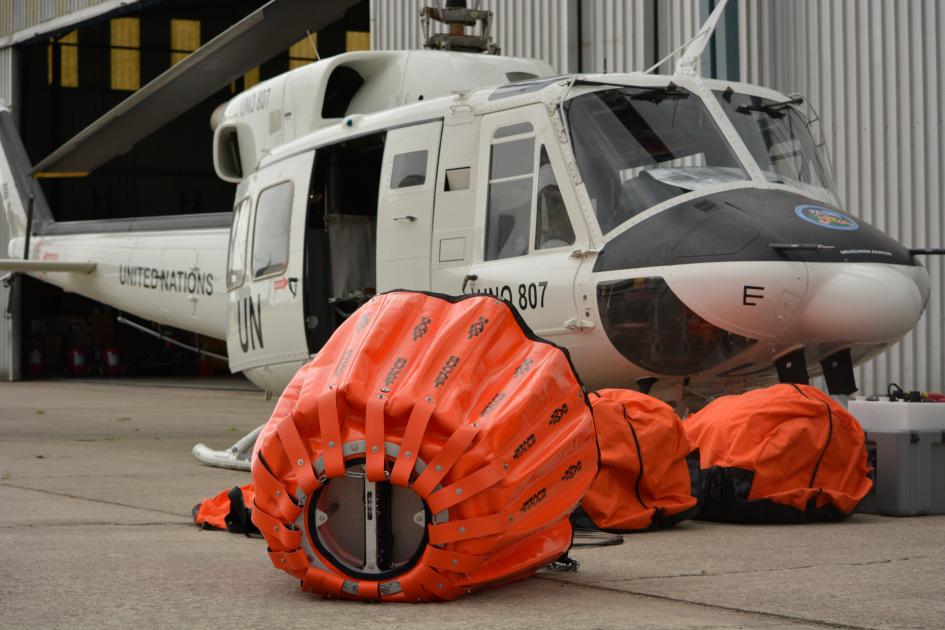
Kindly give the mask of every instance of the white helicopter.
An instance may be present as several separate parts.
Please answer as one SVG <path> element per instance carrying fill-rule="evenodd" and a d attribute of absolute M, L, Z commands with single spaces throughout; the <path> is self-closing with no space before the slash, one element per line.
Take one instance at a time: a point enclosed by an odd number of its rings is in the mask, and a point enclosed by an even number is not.
<path fill-rule="evenodd" d="M 853 366 L 896 342 L 917 323 L 929 295 L 929 276 L 912 251 L 840 208 L 823 149 L 814 139 L 802 99 L 750 84 L 700 78 L 694 69 L 726 3 L 722 1 L 682 52 L 673 75 L 638 73 L 558 76 L 542 61 L 455 50 L 465 47 L 489 48 L 487 11 L 430 8 L 426 15 L 452 23 L 453 32 L 434 36 L 443 50 L 348 53 L 313 63 L 259 84 L 222 105 L 213 116 L 215 171 L 237 187 L 232 214 L 67 223 L 54 222 L 31 175 L 51 171 L 89 171 L 187 105 L 171 104 L 167 87 L 186 80 L 193 90 L 203 75 L 209 94 L 232 77 L 208 73 L 206 60 L 230 48 L 240 50 L 246 68 L 259 60 L 244 51 L 254 45 L 282 46 L 299 38 L 299 30 L 336 16 L 345 4 L 275 0 L 148 85 L 36 167 L 30 166 L 8 112 L 0 113 L 0 195 L 13 238 L 0 270 L 24 273 L 140 317 L 227 341 L 229 367 L 270 392 L 279 392 L 347 316 L 377 292 L 401 288 L 449 293 L 488 293 L 512 302 L 537 334 L 567 348 L 587 387 L 654 385 L 670 398 L 682 389 L 705 394 L 774 380 L 802 382 L 822 371 L 832 394 L 854 392 Z M 228 452 L 203 452 L 203 460 L 245 468 L 253 433 Z M 480 37 L 461 34 L 461 26 L 484 23 Z"/>

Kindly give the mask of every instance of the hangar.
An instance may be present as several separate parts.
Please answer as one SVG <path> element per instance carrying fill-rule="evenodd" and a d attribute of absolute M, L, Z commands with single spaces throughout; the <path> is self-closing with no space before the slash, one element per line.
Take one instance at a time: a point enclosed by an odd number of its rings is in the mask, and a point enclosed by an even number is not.
<path fill-rule="evenodd" d="M 940 176 L 944 130 L 938 115 L 945 100 L 941 38 L 945 14 L 934 0 L 904 3 L 738 1 L 730 8 L 703 63 L 705 75 L 754 82 L 790 93 L 804 93 L 818 110 L 832 156 L 841 200 L 852 214 L 862 217 L 910 247 L 940 247 L 945 241 L 940 208 L 945 192 Z M 0 11 L 0 95 L 15 106 L 31 159 L 40 158 L 195 44 L 193 21 L 199 21 L 201 42 L 262 2 L 57 2 L 17 0 Z M 493 0 L 479 3 L 495 12 L 495 38 L 506 54 L 543 58 L 561 72 L 629 71 L 645 68 L 687 40 L 716 3 L 712 0 L 546 0 L 532 4 Z M 96 218 L 226 210 L 229 206 L 225 186 L 213 178 L 209 161 L 209 136 L 206 125 L 212 103 L 203 103 L 90 178 L 42 182 L 59 218 Z M 0 377 L 16 378 L 28 372 L 29 354 L 38 345 L 45 364 L 57 356 L 62 375 L 64 358 L 62 313 L 75 309 L 81 322 L 93 322 L 91 304 L 64 304 L 76 298 L 29 285 L 0 325 Z M 861 391 L 874 392 L 896 379 L 907 388 L 943 390 L 942 260 L 928 259 L 933 289 L 926 313 L 915 330 L 891 350 L 858 369 Z M 361 2 L 332 33 L 317 34 L 319 53 L 326 55 L 360 45 L 380 49 L 417 48 L 422 44 L 418 0 Z M 311 58 L 305 45 L 277 59 L 262 62 L 257 75 L 263 78 Z M 230 87 L 230 95 L 256 79 L 253 73 Z M 122 362 L 130 362 L 136 350 L 122 347 Z M 60 314 L 50 331 L 45 324 L 48 313 Z M 152 343 L 145 352 L 151 360 L 155 351 Z M 101 315 L 103 329 L 112 319 Z"/>
<path fill-rule="evenodd" d="M 144 85 L 265 2 L 261 0 L 214 0 L 195 2 L 172 0 L 58 2 L 17 0 L 0 8 L 3 99 L 13 107 L 31 162 L 36 163 Z M 258 66 L 90 175 L 44 179 L 43 190 L 58 221 L 109 219 L 228 211 L 232 206 L 234 186 L 217 178 L 212 167 L 210 117 L 216 107 L 244 89 L 315 59 L 316 53 L 327 56 L 368 47 L 368 5 L 364 1 L 341 20 L 271 59 L 261 59 Z M 116 374 L 189 374 L 227 369 L 224 362 L 204 359 L 116 323 L 116 312 L 108 307 L 25 278 L 0 323 L 0 377 L 9 379 Z M 225 355 L 222 342 L 165 329 L 161 331 Z M 4 305 L 8 304 L 8 288 L 4 288 Z"/>

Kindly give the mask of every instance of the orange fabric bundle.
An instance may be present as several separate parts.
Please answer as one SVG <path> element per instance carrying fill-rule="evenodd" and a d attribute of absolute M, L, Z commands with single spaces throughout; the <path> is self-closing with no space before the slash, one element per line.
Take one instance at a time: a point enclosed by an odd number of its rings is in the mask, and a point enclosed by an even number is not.
<path fill-rule="evenodd" d="M 598 456 L 591 413 L 583 390 L 565 350 L 535 337 L 508 303 L 485 296 L 451 297 L 398 291 L 374 297 L 340 326 L 313 361 L 301 368 L 287 387 L 257 441 L 251 468 L 256 495 L 251 517 L 266 540 L 272 563 L 302 581 L 302 589 L 335 598 L 410 602 L 453 599 L 466 592 L 525 577 L 568 551 L 572 534 L 569 517 L 596 475 Z M 416 521 L 424 535 L 413 557 L 398 561 L 406 538 L 385 536 L 392 526 L 411 527 Z M 350 535 L 354 526 L 376 517 L 378 535 L 367 540 Z M 417 505 L 402 518 L 395 515 L 399 505 Z M 331 529 L 332 518 L 353 524 Z"/>
<path fill-rule="evenodd" d="M 589 526 L 616 533 L 640 532 L 667 527 L 692 516 L 698 507 L 687 457 L 692 449 L 678 417 L 669 405 L 655 398 L 635 391 L 618 389 L 603 389 L 590 395 L 601 456 L 600 472 L 572 521 L 578 526 Z"/>
<path fill-rule="evenodd" d="M 740 395 L 720 397 L 683 422 L 688 438 L 699 449 L 702 474 L 702 519 L 735 522 L 803 522 L 841 519 L 851 514 L 871 488 L 864 433 L 856 419 L 840 405 L 818 389 L 807 385 L 780 384 Z"/>
<path fill-rule="evenodd" d="M 253 485 L 251 483 L 241 486 L 235 486 L 229 490 L 225 490 L 212 497 L 204 499 L 191 510 L 196 525 L 204 529 L 219 530 L 225 530 L 235 533 L 257 533 L 256 527 L 251 523 L 249 511 L 254 499 Z"/>

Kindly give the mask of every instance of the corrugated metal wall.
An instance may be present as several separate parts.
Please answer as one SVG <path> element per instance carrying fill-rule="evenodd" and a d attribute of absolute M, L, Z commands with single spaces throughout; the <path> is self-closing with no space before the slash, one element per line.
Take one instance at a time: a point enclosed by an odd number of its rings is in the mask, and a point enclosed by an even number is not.
<path fill-rule="evenodd" d="M 19 377 L 19 332 L 17 322 L 7 315 L 7 307 L 9 296 L 9 290 L 0 282 L 0 380 L 13 380 Z M 9 106 L 14 103 L 16 82 L 15 49 L 0 49 L 0 101 Z M 8 255 L 6 250 L 9 237 L 4 220 L 4 214 L 0 207 L 0 259 Z"/>
<path fill-rule="evenodd" d="M 631 72 L 645 69 L 655 61 L 654 30 L 656 15 L 653 0 L 585 0 L 581 5 L 582 29 L 582 71 L 587 72 Z"/>
<path fill-rule="evenodd" d="M 740 55 L 743 80 L 807 95 L 823 116 L 841 198 L 845 208 L 911 247 L 945 246 L 945 223 L 942 218 L 945 186 L 942 170 L 945 160 L 945 124 L 942 119 L 945 104 L 945 4 L 937 0 L 739 0 L 741 28 Z M 932 294 L 925 314 L 916 329 L 898 345 L 859 369 L 860 392 L 882 391 L 891 380 L 907 388 L 945 391 L 943 376 L 943 305 L 945 262 L 940 256 L 925 259 L 932 278 Z"/>

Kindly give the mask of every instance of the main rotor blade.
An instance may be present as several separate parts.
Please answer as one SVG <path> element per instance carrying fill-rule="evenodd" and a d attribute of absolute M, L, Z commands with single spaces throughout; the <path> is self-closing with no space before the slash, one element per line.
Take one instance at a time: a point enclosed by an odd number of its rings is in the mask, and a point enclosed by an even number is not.
<path fill-rule="evenodd" d="M 115 157 L 128 151 L 138 142 L 262 62 L 287 49 L 306 35 L 306 31 L 316 31 L 340 19 L 358 0 L 271 0 L 167 70 L 83 130 L 35 166 L 31 173 L 86 174 Z"/>

